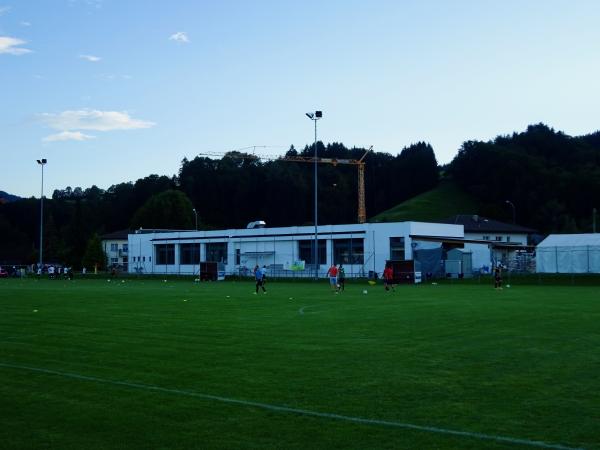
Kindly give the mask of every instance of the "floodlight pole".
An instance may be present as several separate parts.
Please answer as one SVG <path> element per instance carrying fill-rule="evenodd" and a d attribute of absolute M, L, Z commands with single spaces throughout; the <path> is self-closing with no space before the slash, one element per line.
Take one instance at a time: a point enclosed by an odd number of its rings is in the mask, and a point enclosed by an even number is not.
<path fill-rule="evenodd" d="M 41 167 L 41 186 L 40 209 L 40 237 L 39 258 L 39 268 L 42 269 L 43 265 L 43 202 L 44 172 L 44 166 L 47 162 L 47 159 L 36 160 Z"/>
<path fill-rule="evenodd" d="M 507 200 L 505 200 L 505 203 L 510 205 L 512 209 L 512 220 L 513 224 L 516 224 L 516 210 L 515 206 L 511 201 Z"/>
<path fill-rule="evenodd" d="M 192 209 L 194 210 L 192 210 L 195 216 L 195 229 L 197 232 L 198 228 L 198 219 L 197 212 L 195 208 Z"/>
<path fill-rule="evenodd" d="M 317 170 L 318 164 L 317 157 L 317 122 L 322 116 L 322 111 L 316 111 L 313 113 L 306 113 L 306 116 L 314 122 L 314 225 L 315 229 L 314 234 L 314 238 L 313 261 L 315 265 L 315 279 L 318 279 L 319 264 L 318 237 L 318 196 L 317 191 L 318 183 Z"/>

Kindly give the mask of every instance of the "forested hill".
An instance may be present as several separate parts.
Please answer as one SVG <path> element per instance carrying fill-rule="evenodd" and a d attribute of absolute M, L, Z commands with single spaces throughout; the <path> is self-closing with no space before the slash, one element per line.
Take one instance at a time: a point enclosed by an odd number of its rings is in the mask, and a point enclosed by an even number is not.
<path fill-rule="evenodd" d="M 245 227 L 248 222 L 259 219 L 266 221 L 269 226 L 313 224 L 314 181 L 312 164 L 277 160 L 264 162 L 249 155 L 233 152 L 219 159 L 198 156 L 190 160 L 183 160 L 178 174 L 171 177 L 154 175 L 132 182 L 121 183 L 104 190 L 94 186 L 84 189 L 77 187 L 54 191 L 52 199 L 44 202 L 44 260 L 65 262 L 76 267 L 80 265 L 88 242 L 93 235 L 128 228 L 150 228 L 191 229 L 195 227 L 194 208 L 197 213 L 199 229 Z M 406 147 L 398 156 L 373 151 L 366 156 L 366 213 L 370 216 L 438 185 L 439 170 L 432 147 L 424 142 Z M 0 263 L 34 262 L 37 257 L 39 226 L 39 199 L 30 198 L 0 205 Z M 357 166 L 318 164 L 319 224 L 354 223 L 357 219 L 358 175 Z M 319 157 L 358 159 L 367 151 L 361 148 L 349 149 L 339 143 L 324 145 L 318 142 Z M 291 147 L 287 155 L 312 157 L 314 148 L 306 147 L 300 152 Z"/>
<path fill-rule="evenodd" d="M 447 169 L 448 174 L 468 193 L 475 197 L 480 203 L 480 215 L 510 221 L 512 214 L 512 209 L 506 200 L 514 203 L 517 223 L 545 232 L 591 232 L 593 208 L 600 210 L 600 132 L 578 137 L 572 137 L 541 124 L 529 126 L 526 131 L 508 136 L 500 136 L 489 142 L 471 141 L 465 142 Z"/>
<path fill-rule="evenodd" d="M 241 158 L 239 154 L 231 154 L 219 161 L 199 156 L 190 161 L 184 160 L 178 176 L 179 188 L 187 194 L 196 207 L 203 222 L 213 227 L 244 227 L 249 221 L 258 219 L 265 220 L 269 226 L 282 226 L 312 224 L 314 207 L 314 164 L 276 160 L 263 163 L 255 159 Z M 404 149 L 397 157 L 384 153 L 369 153 L 365 159 L 366 208 L 369 215 L 385 210 L 399 202 L 432 188 L 438 183 L 439 171 L 433 150 L 428 144 L 418 143 Z M 324 224 L 352 223 L 357 221 L 358 175 L 357 166 L 344 165 L 318 164 L 319 223 Z M 360 148 L 346 149 L 343 144 L 335 143 L 324 146 L 318 142 L 318 155 L 324 158 L 360 159 L 367 150 Z M 309 147 L 298 153 L 292 146 L 285 156 L 303 156 L 312 157 L 314 151 Z"/>
<path fill-rule="evenodd" d="M 128 228 L 155 228 L 192 229 L 195 225 L 195 208 L 200 229 L 245 227 L 248 222 L 261 219 L 271 226 L 312 224 L 314 191 L 313 164 L 277 160 L 264 162 L 246 154 L 231 153 L 219 159 L 198 156 L 190 160 L 183 160 L 178 174 L 170 177 L 154 175 L 132 182 L 121 183 L 104 190 L 97 187 L 56 190 L 44 205 L 44 259 L 80 266 L 88 242 L 93 235 Z M 474 213 L 510 222 L 513 213 L 507 201 L 514 203 L 517 223 L 545 232 L 590 232 L 592 228 L 592 209 L 600 209 L 600 132 L 578 137 L 571 137 L 539 123 L 511 136 L 501 136 L 489 142 L 467 141 L 461 147 L 456 157 L 442 172 L 470 196 L 470 205 L 477 205 L 478 211 L 460 211 L 465 214 Z M 406 148 L 397 156 L 373 151 L 366 158 L 366 204 L 368 217 L 373 217 L 407 200 L 433 189 L 438 185 L 440 171 L 430 144 L 418 143 Z M 31 198 L 0 204 L 0 263 L 34 262 L 37 257 L 39 226 L 39 199 Z M 353 223 L 357 221 L 357 166 L 319 164 L 319 224 Z M 320 157 L 359 159 L 366 151 L 361 148 L 348 149 L 341 143 L 317 144 Z M 427 218 L 437 215 L 431 204 L 435 198 L 457 203 L 446 195 L 419 196 L 413 204 L 391 211 L 404 217 L 415 208 L 429 208 Z M 313 156 L 313 149 L 306 146 L 300 153 L 291 146 L 288 156 Z"/>
<path fill-rule="evenodd" d="M 10 194 L 3 191 L 0 191 L 0 203 L 5 203 L 18 200 L 20 197 L 13 195 Z"/>

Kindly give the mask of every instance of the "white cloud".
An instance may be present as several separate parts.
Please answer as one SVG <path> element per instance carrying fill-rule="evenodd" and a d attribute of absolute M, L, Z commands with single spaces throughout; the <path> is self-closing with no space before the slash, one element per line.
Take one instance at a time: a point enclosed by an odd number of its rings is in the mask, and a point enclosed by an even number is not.
<path fill-rule="evenodd" d="M 79 54 L 79 58 L 84 59 L 91 62 L 97 62 L 101 60 L 101 58 L 97 56 L 81 54 L 80 56 Z"/>
<path fill-rule="evenodd" d="M 83 6 L 93 7 L 97 9 L 101 9 L 103 2 L 103 0 L 69 0 L 69 2 L 70 6 L 74 6 L 78 4 L 85 5 Z"/>
<path fill-rule="evenodd" d="M 9 11 L 11 9 L 10 6 L 0 6 L 0 16 L 1 16 L 5 13 Z"/>
<path fill-rule="evenodd" d="M 102 80 L 109 81 L 113 81 L 122 79 L 123 80 L 129 80 L 133 79 L 133 76 L 126 74 L 118 75 L 120 74 L 112 74 L 104 73 L 102 74 L 96 75 L 96 77 Z"/>
<path fill-rule="evenodd" d="M 140 129 L 153 127 L 155 123 L 132 118 L 127 112 L 109 111 L 103 111 L 87 109 L 72 111 L 65 111 L 57 114 L 49 113 L 40 114 L 39 118 L 45 124 L 51 128 L 62 131 L 83 130 L 106 131 Z"/>
<path fill-rule="evenodd" d="M 179 32 L 172 34 L 169 38 L 169 40 L 171 40 L 175 41 L 179 43 L 188 43 L 190 42 L 188 37 L 186 33 L 184 32 Z"/>
<path fill-rule="evenodd" d="M 76 132 L 70 131 L 63 131 L 56 134 L 50 135 L 42 139 L 43 142 L 71 141 L 84 141 L 96 138 L 95 136 L 87 135 L 81 132 L 77 131 Z"/>
<path fill-rule="evenodd" d="M 5 54 L 20 55 L 32 52 L 30 50 L 19 46 L 27 42 L 20 39 L 6 36 L 0 36 L 0 54 L 7 53 Z"/>
<path fill-rule="evenodd" d="M 21 20 L 20 25 L 26 27 L 30 27 L 31 25 L 31 23 L 27 21 L 22 21 Z"/>

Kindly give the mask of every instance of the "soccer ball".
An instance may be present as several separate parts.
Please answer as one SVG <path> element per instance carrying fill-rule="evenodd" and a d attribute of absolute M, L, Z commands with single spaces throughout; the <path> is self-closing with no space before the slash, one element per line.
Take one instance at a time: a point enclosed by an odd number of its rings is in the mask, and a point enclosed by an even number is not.
<path fill-rule="evenodd" d="M 364 295 L 368 294 L 368 291 L 366 290 L 361 291 L 364 293 L 362 294 L 366 294 Z"/>

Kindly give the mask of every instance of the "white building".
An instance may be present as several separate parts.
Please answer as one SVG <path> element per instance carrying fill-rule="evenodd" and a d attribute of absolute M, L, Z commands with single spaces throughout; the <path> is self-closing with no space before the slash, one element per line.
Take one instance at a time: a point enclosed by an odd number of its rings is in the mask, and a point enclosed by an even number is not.
<path fill-rule="evenodd" d="M 132 273 L 167 274 L 196 274 L 200 262 L 212 261 L 220 263 L 218 269 L 229 274 L 249 275 L 255 265 L 267 266 L 272 274 L 278 276 L 314 276 L 312 249 L 314 245 L 314 226 L 295 227 L 236 229 L 205 231 L 167 231 L 139 230 L 128 236 L 129 263 L 128 270 Z M 347 277 L 367 276 L 371 271 L 381 273 L 387 260 L 409 260 L 413 258 L 413 249 L 439 248 L 443 239 L 459 240 L 464 238 L 463 225 L 416 222 L 398 222 L 394 223 L 374 223 L 335 225 L 322 225 L 318 227 L 318 272 L 323 277 L 331 263 L 344 264 Z M 420 240 L 421 235 L 430 240 Z"/>
<path fill-rule="evenodd" d="M 590 233 L 586 234 L 551 234 L 536 246 L 536 258 L 537 262 L 536 269 L 537 273 L 600 273 L 600 233 Z"/>
<path fill-rule="evenodd" d="M 533 251 L 533 247 L 528 246 L 528 236 L 536 232 L 535 230 L 517 225 L 502 222 L 476 215 L 457 215 L 444 220 L 443 222 L 464 225 L 464 241 L 474 241 L 464 244 L 464 250 L 472 252 L 472 269 L 476 272 L 486 268 L 491 269 L 491 264 L 498 263 L 508 266 L 517 258 L 517 252 Z M 490 249 L 491 251 L 491 262 L 490 259 Z"/>
<path fill-rule="evenodd" d="M 128 238 L 129 230 L 126 229 L 106 234 L 101 236 L 102 247 L 106 256 L 106 267 L 121 267 L 128 268 Z"/>

